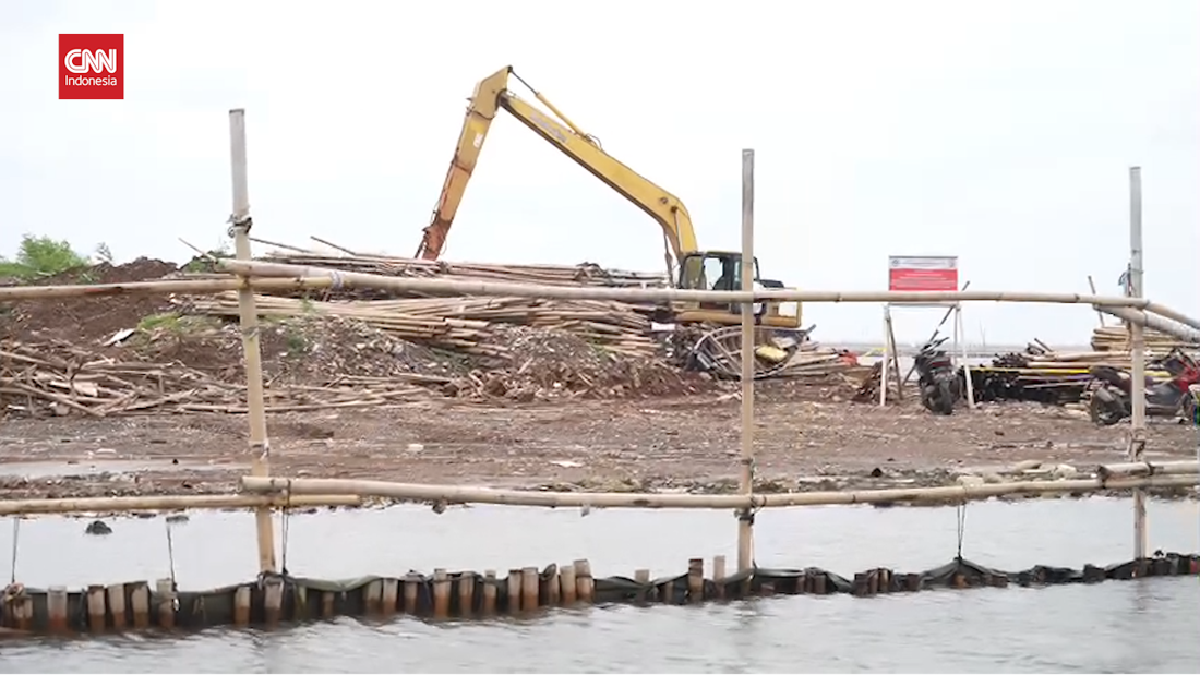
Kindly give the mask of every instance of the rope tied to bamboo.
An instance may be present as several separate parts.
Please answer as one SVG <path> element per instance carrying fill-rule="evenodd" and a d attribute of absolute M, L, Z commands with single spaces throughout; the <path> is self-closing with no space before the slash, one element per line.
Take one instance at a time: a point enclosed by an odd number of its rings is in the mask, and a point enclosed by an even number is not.
<path fill-rule="evenodd" d="M 957 508 L 957 537 L 956 560 L 961 563 L 963 559 L 963 544 L 965 532 L 966 513 L 967 507 L 967 502 L 960 502 Z"/>
<path fill-rule="evenodd" d="M 281 541 L 281 558 L 280 575 L 286 577 L 290 576 L 287 564 L 288 557 L 291 507 L 291 479 L 288 479 L 284 491 L 284 505 L 280 517 Z"/>
<path fill-rule="evenodd" d="M 750 502 L 750 507 L 738 510 L 736 516 L 738 520 L 748 522 L 751 526 L 754 524 L 756 515 L 765 507 L 768 500 L 766 495 L 754 494 L 749 494 Z"/>
<path fill-rule="evenodd" d="M 226 233 L 229 238 L 235 238 L 238 230 L 240 229 L 249 234 L 253 224 L 252 217 L 247 214 L 239 216 L 238 214 L 231 214 L 227 220 L 229 226 Z"/>
<path fill-rule="evenodd" d="M 15 585 L 16 581 L 16 567 L 18 556 L 21 516 L 15 516 L 13 519 L 13 528 L 10 567 L 11 565 L 10 581 L 10 585 Z"/>

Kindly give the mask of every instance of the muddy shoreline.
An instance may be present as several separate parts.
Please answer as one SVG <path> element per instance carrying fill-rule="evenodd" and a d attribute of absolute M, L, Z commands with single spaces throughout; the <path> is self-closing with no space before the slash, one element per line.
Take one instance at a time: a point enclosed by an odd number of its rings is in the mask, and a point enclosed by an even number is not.
<path fill-rule="evenodd" d="M 425 402 L 367 411 L 269 415 L 272 475 L 315 478 L 349 478 L 560 491 L 589 491 L 726 493 L 735 490 L 738 475 L 740 408 L 735 395 L 628 401 L 567 401 L 496 406 Z M 942 418 L 911 407 L 881 409 L 819 396 L 776 396 L 765 386 L 756 417 L 757 492 L 792 492 L 951 485 L 960 480 L 1048 479 L 1086 474 L 1100 464 L 1124 460 L 1126 427 L 1097 428 L 1077 409 L 1029 404 L 996 404 Z M 236 490 L 238 478 L 248 471 L 246 416 L 223 414 L 159 414 L 105 419 L 59 418 L 36 420 L 7 419 L 0 423 L 0 498 L 19 498 L 224 493 Z M 1187 426 L 1164 423 L 1150 425 L 1147 459 L 1188 459 L 1195 456 L 1196 432 Z M 1183 496 L 1195 491 L 1163 489 L 1162 496 Z"/>

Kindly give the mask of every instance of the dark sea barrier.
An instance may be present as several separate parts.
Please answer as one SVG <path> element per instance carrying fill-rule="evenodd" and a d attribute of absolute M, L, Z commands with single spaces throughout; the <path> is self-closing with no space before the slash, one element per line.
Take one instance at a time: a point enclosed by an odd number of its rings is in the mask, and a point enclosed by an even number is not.
<path fill-rule="evenodd" d="M 201 629 L 219 626 L 273 626 L 342 616 L 383 617 L 400 614 L 432 619 L 480 619 L 500 615 L 527 615 L 547 608 L 594 604 L 689 604 L 777 595 L 845 593 L 861 597 L 939 589 L 1024 587 L 1159 577 L 1200 575 L 1200 554 L 1159 553 L 1155 556 L 1104 567 L 1086 565 L 1081 569 L 1040 565 L 1016 572 L 989 568 L 958 557 L 945 565 L 918 573 L 901 573 L 878 567 L 845 577 L 820 568 L 790 569 L 755 568 L 739 574 L 724 575 L 724 557 L 713 558 L 713 578 L 706 578 L 704 559 L 689 559 L 687 574 L 651 580 L 648 570 L 638 570 L 633 577 L 592 578 L 587 560 L 578 560 L 569 565 L 511 569 L 501 578 L 493 570 L 450 572 L 439 568 L 430 576 L 412 572 L 402 577 L 371 577 L 333 581 L 269 574 L 247 583 L 205 591 L 180 591 L 173 580 L 92 585 L 76 592 L 60 586 L 39 591 L 14 582 L 5 588 L 0 607 L 0 636 L 66 635 L 137 629 Z"/>

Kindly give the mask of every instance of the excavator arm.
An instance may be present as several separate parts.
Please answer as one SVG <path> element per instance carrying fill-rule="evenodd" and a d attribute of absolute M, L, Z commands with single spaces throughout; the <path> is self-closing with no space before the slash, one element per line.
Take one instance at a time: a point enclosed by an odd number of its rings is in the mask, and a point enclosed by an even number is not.
<path fill-rule="evenodd" d="M 604 152 L 597 140 L 579 129 L 545 98 L 517 76 L 510 65 L 480 81 L 471 99 L 456 149 L 445 179 L 441 195 L 430 224 L 424 230 L 417 257 L 435 261 L 442 252 L 447 236 L 497 111 L 503 109 L 600 180 L 635 204 L 660 224 L 668 247 L 677 264 L 689 253 L 696 251 L 697 243 L 690 215 L 677 197 Z M 507 90 L 510 76 L 522 82 L 553 115 L 547 114 Z"/>

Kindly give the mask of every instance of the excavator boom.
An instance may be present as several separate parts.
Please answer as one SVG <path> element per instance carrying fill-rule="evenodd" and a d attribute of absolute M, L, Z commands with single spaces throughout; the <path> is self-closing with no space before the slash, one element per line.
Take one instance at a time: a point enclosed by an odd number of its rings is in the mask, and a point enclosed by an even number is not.
<path fill-rule="evenodd" d="M 470 101 L 456 148 L 445 178 L 441 195 L 429 225 L 424 230 L 417 257 L 428 260 L 438 260 L 497 111 L 504 110 L 604 183 L 636 205 L 660 225 L 666 245 L 665 257 L 673 285 L 687 289 L 741 289 L 742 263 L 740 254 L 735 252 L 699 251 L 691 217 L 679 198 L 636 172 L 604 151 L 596 138 L 584 132 L 535 89 L 519 77 L 509 65 L 478 82 Z M 704 322 L 731 324 L 740 321 L 738 305 L 724 303 L 675 303 L 674 314 L 680 322 Z M 794 314 L 781 313 L 781 304 L 770 303 L 761 319 L 763 325 L 793 329 L 801 324 L 798 304 Z M 544 111 L 509 91 L 510 78 L 522 82 L 550 113 Z M 751 264 L 749 272 L 756 282 L 760 281 L 756 264 Z"/>
<path fill-rule="evenodd" d="M 439 257 L 496 112 L 503 109 L 600 180 L 635 204 L 660 224 L 671 251 L 677 262 L 698 247 L 690 216 L 679 198 L 639 174 L 602 150 L 595 138 L 584 133 L 562 114 L 544 97 L 530 86 L 533 93 L 558 119 L 547 114 L 508 91 L 509 77 L 520 79 L 509 66 L 487 77 L 477 85 L 468 108 L 457 146 L 445 179 L 440 199 L 430 224 L 425 229 L 417 257 L 434 261 Z"/>

